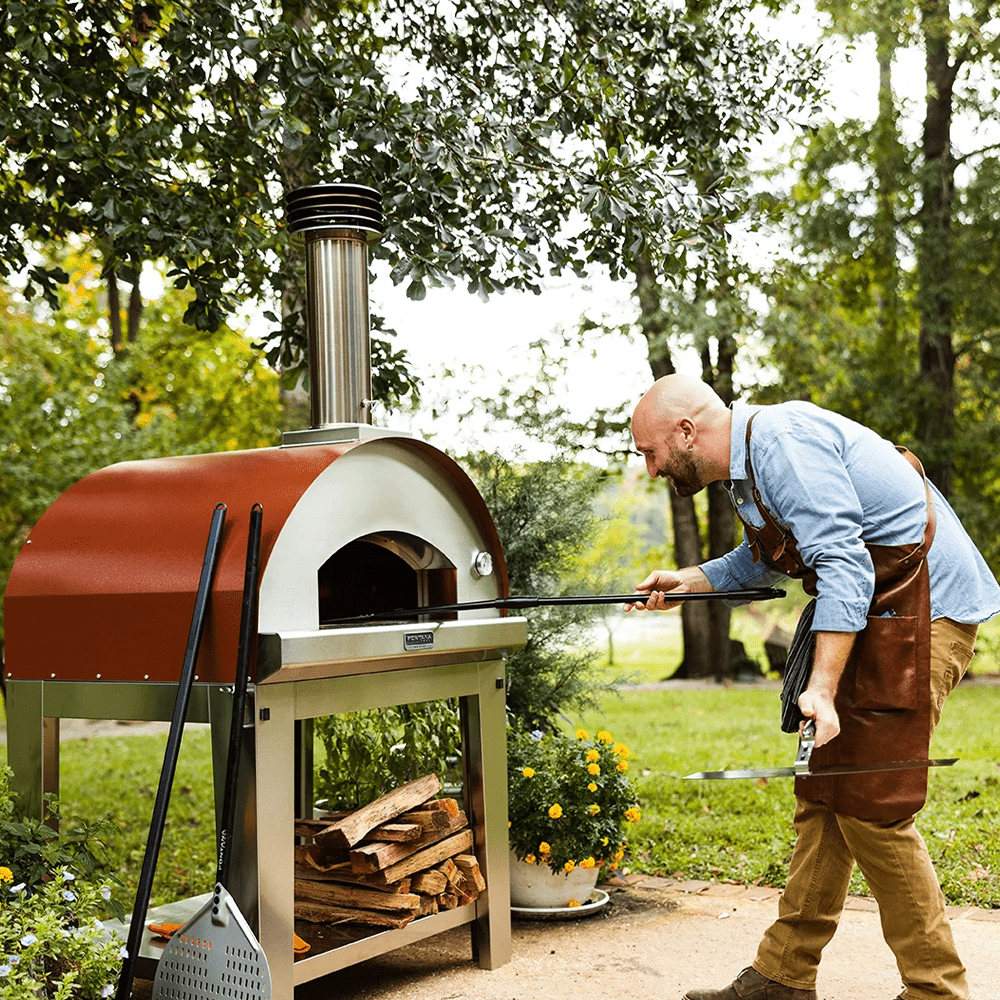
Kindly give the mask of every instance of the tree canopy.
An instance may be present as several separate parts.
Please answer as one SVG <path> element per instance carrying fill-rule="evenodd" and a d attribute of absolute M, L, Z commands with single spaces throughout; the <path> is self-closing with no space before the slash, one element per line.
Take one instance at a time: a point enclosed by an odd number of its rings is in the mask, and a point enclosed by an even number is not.
<path fill-rule="evenodd" d="M 370 183 L 384 195 L 388 231 L 374 252 L 390 263 L 392 280 L 420 299 L 428 286 L 462 281 L 480 295 L 511 287 L 538 289 L 546 274 L 601 266 L 622 277 L 640 255 L 665 275 L 681 273 L 692 255 L 723 241 L 722 224 L 743 208 L 742 176 L 749 139 L 773 127 L 813 95 L 816 69 L 807 51 L 768 40 L 751 17 L 750 0 L 635 0 L 611 4 L 574 0 L 454 0 L 447 4 L 386 0 L 225 0 L 138 2 L 127 0 L 13 0 L 0 10 L 0 131 L 5 137 L 0 197 L 6 224 L 0 238 L 0 268 L 26 274 L 28 295 L 41 292 L 51 300 L 66 272 L 39 259 L 31 247 L 55 249 L 78 237 L 100 250 L 105 274 L 133 282 L 145 260 L 164 260 L 176 285 L 193 291 L 184 319 L 199 329 L 215 330 L 241 299 L 273 300 L 296 281 L 280 206 L 284 192 L 320 179 Z M 303 336 L 300 311 L 288 308 L 270 358 L 290 370 L 302 361 Z"/>

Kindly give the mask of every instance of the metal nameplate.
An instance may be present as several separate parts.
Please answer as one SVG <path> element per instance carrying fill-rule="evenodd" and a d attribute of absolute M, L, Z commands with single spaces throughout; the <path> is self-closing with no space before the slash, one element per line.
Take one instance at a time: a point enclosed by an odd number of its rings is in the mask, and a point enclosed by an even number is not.
<path fill-rule="evenodd" d="M 428 631 L 410 632 L 404 633 L 404 650 L 425 650 L 434 648 L 434 631 Z"/>

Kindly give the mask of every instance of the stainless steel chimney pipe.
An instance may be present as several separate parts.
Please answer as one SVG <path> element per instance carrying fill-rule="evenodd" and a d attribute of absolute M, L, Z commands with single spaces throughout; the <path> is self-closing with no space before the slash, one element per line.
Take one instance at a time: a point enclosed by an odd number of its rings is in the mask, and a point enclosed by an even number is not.
<path fill-rule="evenodd" d="M 286 196 L 288 229 L 294 234 L 302 234 L 305 242 L 306 270 L 307 327 L 309 362 L 311 424 L 314 431 L 348 425 L 370 424 L 371 382 L 368 293 L 368 246 L 379 241 L 383 228 L 380 193 L 369 187 L 344 183 L 324 183 L 297 189 Z"/>

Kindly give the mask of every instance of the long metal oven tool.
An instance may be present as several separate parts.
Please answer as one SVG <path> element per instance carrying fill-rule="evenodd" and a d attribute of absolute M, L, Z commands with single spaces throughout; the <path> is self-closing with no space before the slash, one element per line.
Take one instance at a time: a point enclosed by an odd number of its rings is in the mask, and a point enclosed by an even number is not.
<path fill-rule="evenodd" d="M 266 955 L 235 901 L 226 889 L 229 872 L 235 821 L 239 760 L 249 672 L 249 655 L 256 628 L 256 601 L 262 516 L 261 504 L 255 504 L 251 510 L 236 673 L 215 886 L 212 896 L 198 912 L 169 939 L 160 958 L 153 983 L 152 1000 L 268 1000 L 271 996 L 271 977 Z"/>
<path fill-rule="evenodd" d="M 126 1000 L 130 997 L 157 860 L 164 830 L 172 785 L 177 763 L 198 652 L 226 514 L 226 505 L 220 502 L 214 509 L 193 611 L 157 793 L 152 814 L 151 826 L 137 888 L 137 893 L 127 939 L 125 955 L 116 993 L 116 1000 Z"/>
<path fill-rule="evenodd" d="M 834 765 L 812 769 L 810 761 L 815 741 L 815 723 L 810 718 L 800 732 L 797 754 L 793 766 L 727 770 L 703 771 L 685 775 L 685 779 L 707 780 L 788 777 L 814 777 L 877 772 L 953 765 L 959 758 L 875 762 L 852 765 Z"/>
<path fill-rule="evenodd" d="M 419 616 L 428 616 L 474 610 L 499 609 L 517 610 L 546 606 L 562 606 L 573 605 L 645 603 L 651 594 L 621 594 L 585 595 L 561 597 L 513 596 L 495 599 L 378 612 L 323 621 L 321 625 L 360 624 L 375 622 L 387 622 Z M 747 601 L 768 600 L 784 597 L 786 591 L 774 588 L 752 588 L 743 590 L 688 592 L 669 595 L 672 601 L 726 600 L 735 601 Z"/>

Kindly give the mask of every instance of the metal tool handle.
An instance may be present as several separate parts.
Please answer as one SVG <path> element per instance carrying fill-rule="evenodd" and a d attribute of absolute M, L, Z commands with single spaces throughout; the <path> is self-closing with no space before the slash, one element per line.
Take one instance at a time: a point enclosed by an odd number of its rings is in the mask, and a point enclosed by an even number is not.
<path fill-rule="evenodd" d="M 563 597 L 510 596 L 503 598 L 394 610 L 326 620 L 322 622 L 323 626 L 342 624 L 361 624 L 393 621 L 403 618 L 474 610 L 501 609 L 517 610 L 547 606 L 642 603 L 650 599 L 651 594 L 612 594 Z M 780 589 L 768 588 L 754 588 L 745 590 L 688 592 L 669 595 L 672 601 L 732 600 L 737 601 L 766 600 L 784 597 L 786 592 Z"/>
<path fill-rule="evenodd" d="M 193 611 L 185 653 L 151 823 L 126 945 L 126 951 L 115 1000 L 126 1000 L 130 997 L 158 855 L 160 849 L 183 730 L 214 572 L 216 567 L 227 505 L 219 502 L 214 509 Z"/>
<path fill-rule="evenodd" d="M 810 769 L 810 762 L 815 742 L 815 720 L 807 718 L 800 732 L 798 750 L 794 765 L 795 774 L 808 774 Z"/>
<path fill-rule="evenodd" d="M 242 731 L 249 675 L 249 657 L 256 627 L 256 611 L 260 545 L 262 525 L 262 506 L 258 503 L 251 508 L 242 602 L 236 675 L 235 679 L 221 825 L 219 837 L 216 883 L 225 886 L 228 878 L 235 821 L 239 766 L 242 744 Z"/>

